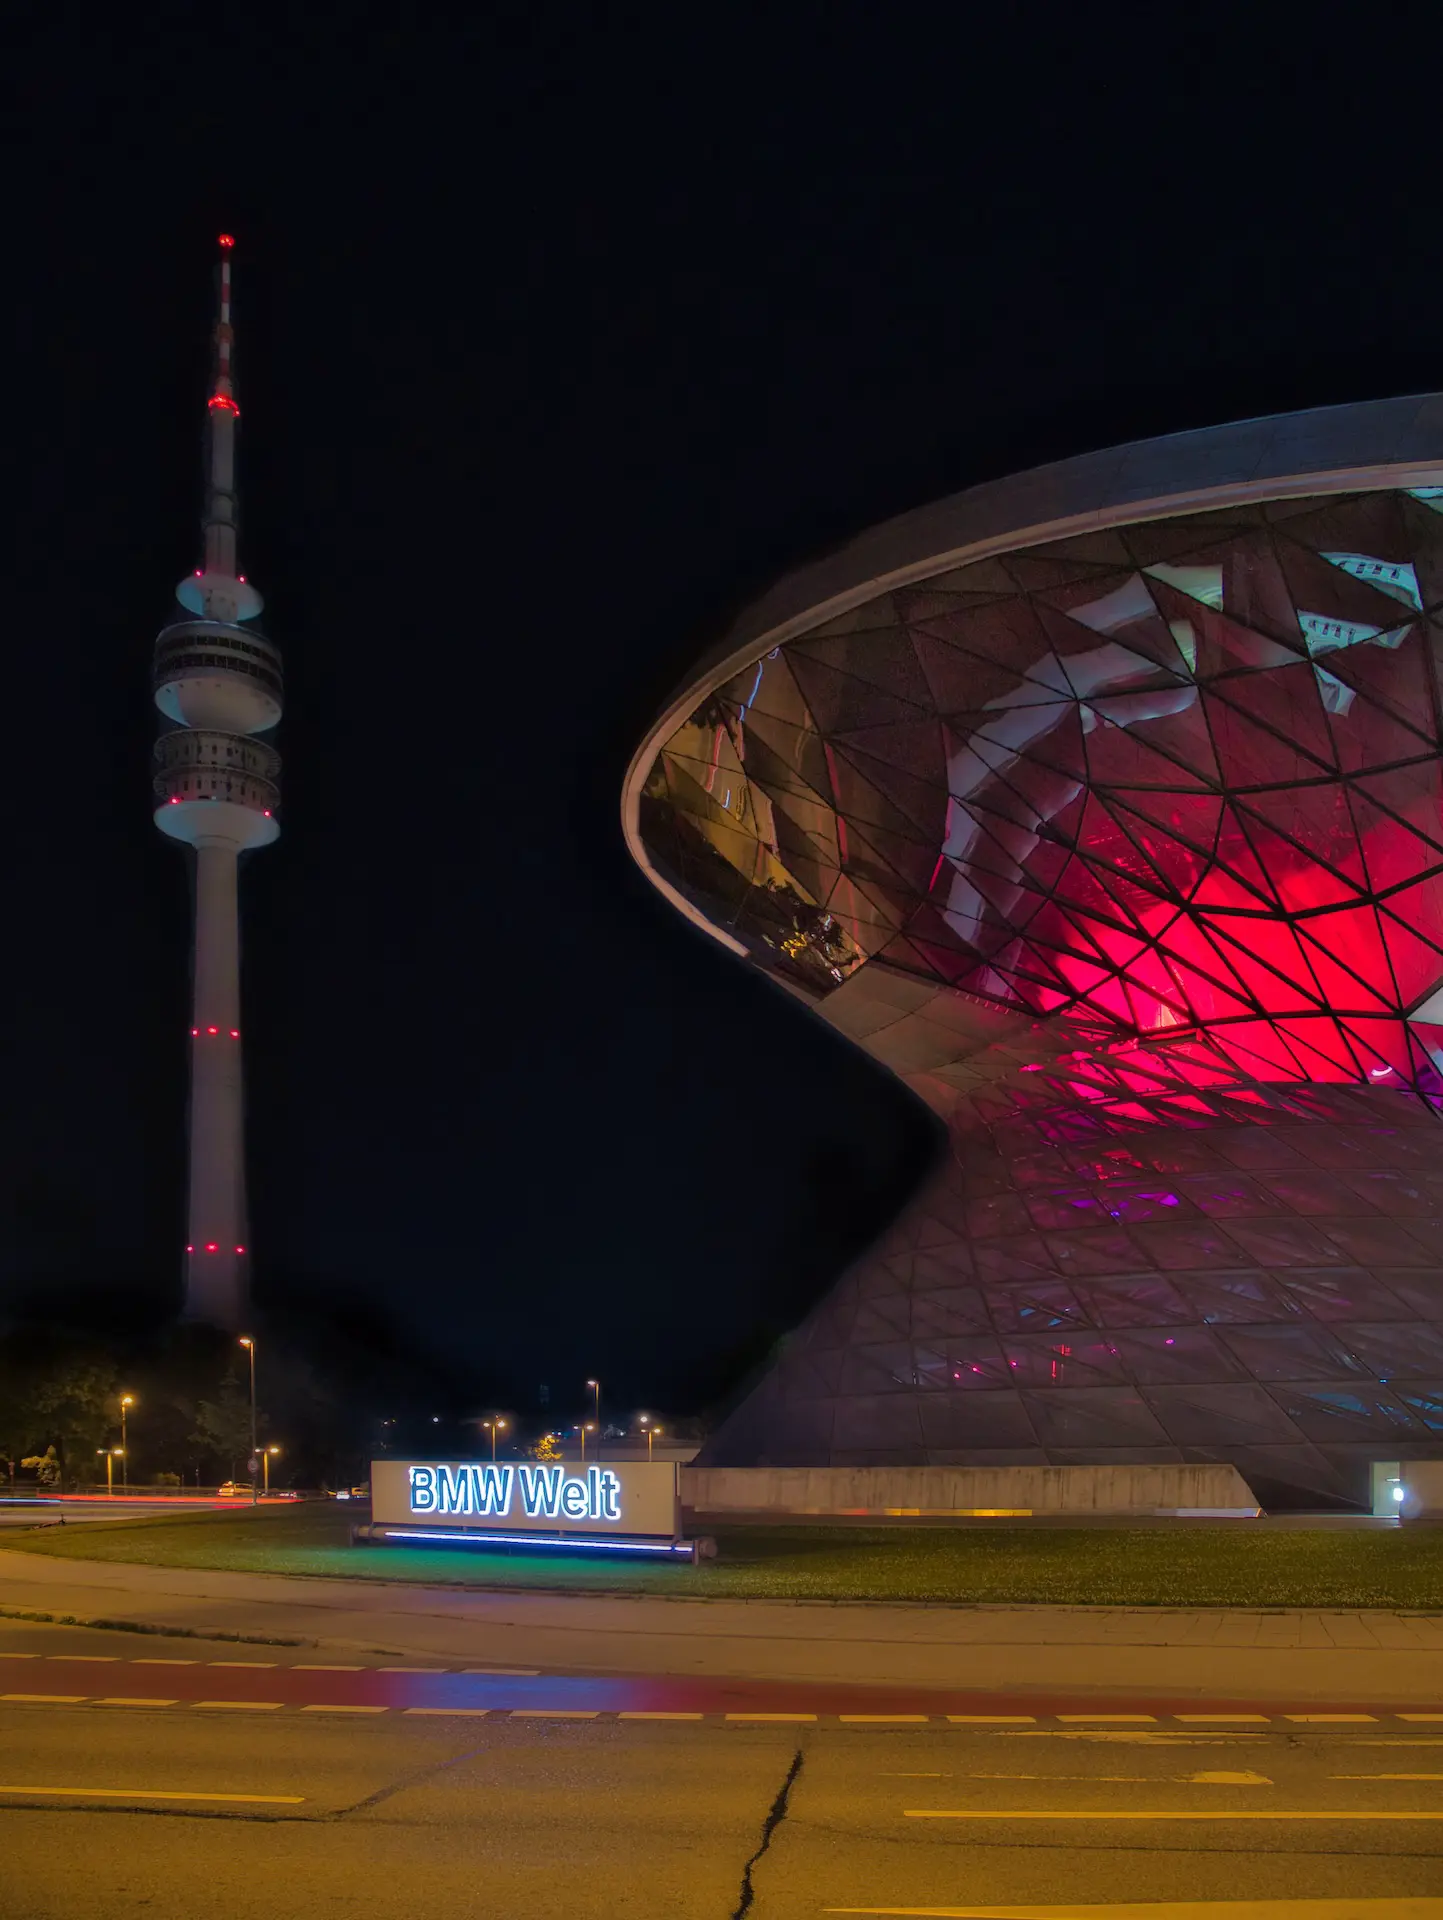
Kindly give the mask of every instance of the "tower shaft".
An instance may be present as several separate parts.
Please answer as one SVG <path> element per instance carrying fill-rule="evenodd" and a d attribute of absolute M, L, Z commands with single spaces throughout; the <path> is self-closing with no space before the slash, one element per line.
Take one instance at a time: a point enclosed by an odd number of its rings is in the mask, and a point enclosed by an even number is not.
<path fill-rule="evenodd" d="M 220 840 L 199 841 L 195 853 L 193 999 L 186 1294 L 188 1316 L 233 1329 L 244 1321 L 248 1292 L 242 1053 L 240 1035 L 238 858 L 236 846 Z"/>

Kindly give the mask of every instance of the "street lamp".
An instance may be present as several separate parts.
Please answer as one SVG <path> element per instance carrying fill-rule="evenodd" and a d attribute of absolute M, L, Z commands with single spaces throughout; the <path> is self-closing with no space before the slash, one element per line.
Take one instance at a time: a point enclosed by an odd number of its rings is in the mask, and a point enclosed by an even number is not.
<path fill-rule="evenodd" d="M 651 1462 L 653 1441 L 657 1434 L 662 1433 L 663 1430 L 655 1426 L 648 1426 L 647 1430 L 648 1452 L 648 1461 Z"/>
<path fill-rule="evenodd" d="M 592 1390 L 594 1394 L 594 1407 L 597 1437 L 597 1459 L 600 1459 L 601 1440 L 600 1395 L 601 1388 L 599 1380 L 589 1378 L 585 1383 L 586 1387 Z"/>
<path fill-rule="evenodd" d="M 481 1426 L 490 1433 L 493 1463 L 497 1457 L 497 1442 L 498 1432 L 506 1428 L 507 1422 L 497 1415 L 481 1421 Z"/>
<path fill-rule="evenodd" d="M 122 1453 L 122 1449 L 111 1448 L 97 1450 L 97 1454 L 104 1454 L 107 1472 L 107 1497 L 113 1497 L 113 1461 L 115 1456 Z"/>
<path fill-rule="evenodd" d="M 283 1449 L 278 1445 L 269 1445 L 261 1455 L 264 1474 L 264 1495 L 269 1496 L 269 1470 L 271 1457 L 279 1455 Z"/>
<path fill-rule="evenodd" d="M 250 1409 L 250 1440 L 251 1454 L 249 1470 L 252 1483 L 252 1503 L 254 1507 L 258 1499 L 258 1460 L 256 1390 L 256 1344 L 253 1337 L 245 1336 L 239 1338 L 239 1344 L 248 1350 L 249 1361 Z"/>
<path fill-rule="evenodd" d="M 588 1423 L 582 1422 L 579 1427 L 581 1460 L 584 1466 L 586 1455 L 586 1436 L 589 1431 L 597 1431 L 595 1423 Z"/>
<path fill-rule="evenodd" d="M 123 1490 L 128 1492 L 128 1450 L 127 1427 L 127 1410 L 136 1403 L 133 1395 L 125 1394 L 120 1397 L 119 1403 L 122 1432 L 121 1450 L 122 1460 Z"/>

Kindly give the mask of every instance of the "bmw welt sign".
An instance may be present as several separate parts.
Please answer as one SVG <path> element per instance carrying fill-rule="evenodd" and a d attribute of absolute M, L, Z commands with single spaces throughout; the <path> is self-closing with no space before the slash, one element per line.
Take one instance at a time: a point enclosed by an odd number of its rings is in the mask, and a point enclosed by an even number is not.
<path fill-rule="evenodd" d="M 470 1527 L 524 1531 L 674 1537 L 679 1531 L 677 1466 L 673 1463 L 561 1464 L 494 1462 L 408 1462 L 380 1460 L 371 1463 L 372 1524 L 408 1527 L 443 1524 L 449 1529 Z"/>

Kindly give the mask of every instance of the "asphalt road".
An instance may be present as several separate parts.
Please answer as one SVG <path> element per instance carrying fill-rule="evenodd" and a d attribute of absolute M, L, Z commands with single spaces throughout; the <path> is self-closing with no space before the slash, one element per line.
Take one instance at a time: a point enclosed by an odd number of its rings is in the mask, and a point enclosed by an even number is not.
<path fill-rule="evenodd" d="M 1006 1723 L 806 1717 L 775 1720 L 695 1710 L 687 1719 L 624 1717 L 627 1710 L 430 1707 L 336 1699 L 336 1687 L 433 1685 L 446 1677 L 347 1665 L 339 1675 L 301 1650 L 242 1648 L 3 1622 L 0 1726 L 0 1909 L 6 1920 L 75 1920 L 89 1915 L 280 1920 L 317 1915 L 446 1920 L 453 1916 L 815 1916 L 842 1912 L 964 1914 L 1157 1903 L 1182 1908 L 1172 1920 L 1203 1920 L 1195 1903 L 1222 1903 L 1210 1920 L 1443 1920 L 1443 1722 L 1257 1719 L 1210 1726 L 1169 1716 L 1082 1726 L 1039 1711 Z M 256 1657 L 275 1666 L 223 1667 L 215 1661 Z"/>

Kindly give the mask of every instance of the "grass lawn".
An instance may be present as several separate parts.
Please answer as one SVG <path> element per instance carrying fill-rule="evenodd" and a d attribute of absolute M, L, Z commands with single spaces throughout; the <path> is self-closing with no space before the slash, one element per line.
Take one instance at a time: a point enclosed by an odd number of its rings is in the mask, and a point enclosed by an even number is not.
<path fill-rule="evenodd" d="M 699 1566 L 626 1565 L 599 1560 L 550 1561 L 509 1554 L 349 1546 L 349 1527 L 363 1515 L 316 1502 L 246 1514 L 191 1513 L 6 1534 L 4 1544 L 28 1552 L 159 1565 L 467 1585 L 700 1597 L 1081 1604 L 1298 1606 L 1443 1609 L 1443 1530 L 1249 1532 L 1245 1525 L 1121 1530 L 767 1527 L 718 1530 L 719 1559 Z"/>

